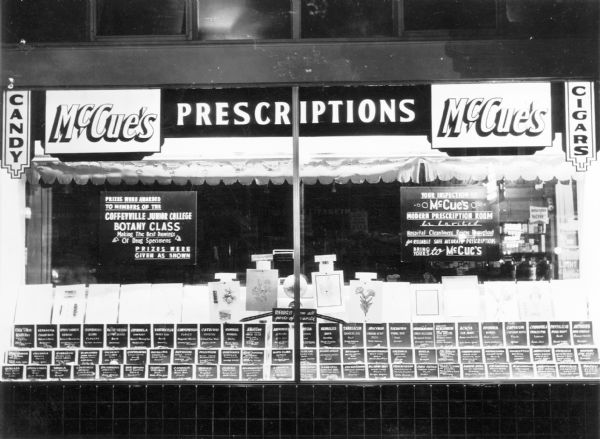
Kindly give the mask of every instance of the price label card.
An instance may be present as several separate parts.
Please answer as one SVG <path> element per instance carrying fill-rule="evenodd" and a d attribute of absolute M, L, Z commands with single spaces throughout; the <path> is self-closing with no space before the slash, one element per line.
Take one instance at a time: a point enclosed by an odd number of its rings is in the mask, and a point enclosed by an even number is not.
<path fill-rule="evenodd" d="M 531 346 L 545 346 L 549 345 L 548 322 L 529 322 L 529 338 Z"/>
<path fill-rule="evenodd" d="M 323 348 L 319 350 L 319 363 L 324 364 L 332 364 L 332 363 L 336 364 L 341 363 L 341 356 L 340 349 L 331 349 Z"/>
<path fill-rule="evenodd" d="M 527 363 L 531 362 L 531 357 L 529 348 L 519 348 L 517 349 L 508 349 L 509 361 L 511 363 Z"/>
<path fill-rule="evenodd" d="M 124 351 L 121 349 L 108 349 L 102 351 L 102 364 L 124 364 Z"/>
<path fill-rule="evenodd" d="M 117 379 L 121 378 L 121 365 L 104 365 L 99 365 L 99 373 L 100 379 Z"/>
<path fill-rule="evenodd" d="M 369 379 L 375 380 L 384 379 L 390 379 L 390 368 L 389 364 L 380 364 L 376 363 L 374 364 L 368 364 L 368 375 Z"/>
<path fill-rule="evenodd" d="M 301 380 L 308 381 L 313 381 L 317 379 L 317 368 L 316 364 L 301 364 Z"/>
<path fill-rule="evenodd" d="M 316 318 L 317 310 L 315 309 L 300 309 L 300 314 L 299 318 L 301 323 L 316 323 L 317 317 Z"/>
<path fill-rule="evenodd" d="M 87 324 L 83 326 L 83 347 L 88 348 L 104 348 L 104 325 L 99 324 L 95 324 L 91 325 Z"/>
<path fill-rule="evenodd" d="M 129 329 L 130 345 L 132 347 L 143 347 L 147 348 L 151 347 L 151 324 L 131 324 Z"/>
<path fill-rule="evenodd" d="M 460 379 L 461 375 L 461 371 L 460 364 L 447 363 L 447 364 L 438 364 L 439 372 L 439 377 L 446 379 Z"/>
<path fill-rule="evenodd" d="M 223 337 L 224 335 L 223 343 L 224 348 L 242 348 L 243 340 L 243 324 L 225 324 L 223 327 Z"/>
<path fill-rule="evenodd" d="M 48 367 L 44 365 L 45 366 L 37 365 L 30 365 L 26 367 L 26 379 L 31 380 L 46 380 L 48 377 Z"/>
<path fill-rule="evenodd" d="M 483 362 L 483 358 L 482 351 L 479 349 L 461 349 L 461 362 L 464 363 L 481 363 Z"/>
<path fill-rule="evenodd" d="M 69 325 L 60 325 L 59 330 L 59 346 L 62 348 L 77 348 L 81 346 L 81 325 L 67 324 Z"/>
<path fill-rule="evenodd" d="M 125 324 L 106 324 L 106 343 L 107 347 L 116 348 L 126 348 L 128 345 L 128 326 Z"/>
<path fill-rule="evenodd" d="M 76 361 L 76 352 L 73 350 L 56 350 L 54 353 L 54 363 L 57 364 L 64 364 L 75 363 Z"/>
<path fill-rule="evenodd" d="M 416 364 L 417 378 L 429 379 L 434 378 L 438 378 L 438 364 Z"/>
<path fill-rule="evenodd" d="M 290 308 L 274 308 L 273 311 L 273 316 L 272 321 L 275 322 L 284 322 L 293 323 L 294 321 L 294 310 Z"/>
<path fill-rule="evenodd" d="M 578 348 L 577 351 L 577 356 L 579 361 L 583 363 L 586 362 L 598 362 L 599 360 L 598 349 L 596 348 Z"/>
<path fill-rule="evenodd" d="M 168 377 L 168 370 L 169 366 L 165 364 L 161 364 L 159 365 L 148 365 L 148 378 L 151 379 L 167 379 Z"/>
<path fill-rule="evenodd" d="M 293 364 L 293 350 L 289 349 L 274 349 L 271 353 L 271 360 L 272 364 Z"/>
<path fill-rule="evenodd" d="M 571 337 L 570 322 L 566 321 L 557 321 L 553 322 L 550 322 L 550 334 L 551 342 L 553 346 L 562 345 L 571 345 Z"/>
<path fill-rule="evenodd" d="M 510 368 L 508 363 L 495 363 L 493 364 L 487 364 L 488 378 L 493 379 L 493 378 L 498 379 L 510 378 Z"/>
<path fill-rule="evenodd" d="M 273 324 L 272 329 L 272 349 L 285 349 L 290 347 L 290 333 L 288 324 Z"/>
<path fill-rule="evenodd" d="M 249 348 L 265 348 L 266 344 L 266 324 L 244 324 L 244 347 Z"/>
<path fill-rule="evenodd" d="M 413 343 L 414 347 L 423 348 L 433 348 L 435 343 L 434 342 L 434 331 L 433 324 L 427 323 L 413 323 Z"/>
<path fill-rule="evenodd" d="M 221 365 L 220 368 L 220 376 L 221 380 L 239 380 L 240 376 L 240 366 L 238 365 Z"/>
<path fill-rule="evenodd" d="M 195 324 L 178 324 L 176 328 L 176 346 L 179 348 L 196 348 L 198 345 L 198 326 Z"/>
<path fill-rule="evenodd" d="M 572 323 L 572 327 L 573 343 L 576 345 L 594 345 L 593 335 L 592 322 L 590 321 L 577 321 Z"/>
<path fill-rule="evenodd" d="M 365 363 L 365 354 L 364 349 L 360 348 L 352 348 L 348 349 L 343 349 L 343 363 Z"/>
<path fill-rule="evenodd" d="M 170 324 L 153 324 L 153 347 L 161 347 L 172 348 L 174 345 L 174 325 Z"/>
<path fill-rule="evenodd" d="M 600 378 L 600 364 L 582 364 L 581 367 L 582 376 L 585 378 Z"/>
<path fill-rule="evenodd" d="M 57 325 L 36 325 L 36 338 L 37 342 L 36 344 L 38 348 L 43 348 L 47 349 L 56 348 L 58 344 L 57 341 L 58 337 L 57 332 Z"/>
<path fill-rule="evenodd" d="M 366 325 L 366 347 L 387 347 L 387 324 L 383 323 L 380 324 L 368 323 Z"/>
<path fill-rule="evenodd" d="M 520 379 L 525 378 L 532 378 L 534 373 L 533 364 L 520 363 L 511 364 L 511 369 L 512 377 Z"/>
<path fill-rule="evenodd" d="M 394 363 L 392 366 L 392 372 L 393 378 L 400 379 L 413 379 L 415 376 L 415 365 L 413 364 Z"/>
<path fill-rule="evenodd" d="M 346 324 L 342 325 L 342 338 L 344 347 L 353 347 L 358 348 L 364 346 L 364 325 L 359 323 L 354 324 Z"/>
<path fill-rule="evenodd" d="M 348 380 L 357 379 L 366 379 L 366 368 L 364 364 L 343 364 L 343 373 L 344 379 L 350 379 Z"/>
<path fill-rule="evenodd" d="M 463 374 L 464 379 L 484 379 L 486 375 L 485 372 L 485 364 L 462 364 Z"/>
<path fill-rule="evenodd" d="M 78 355 L 78 364 L 82 365 L 86 365 L 97 364 L 100 362 L 100 350 L 79 350 Z"/>
<path fill-rule="evenodd" d="M 556 362 L 559 363 L 574 363 L 575 361 L 575 357 L 573 348 L 555 348 L 555 354 Z"/>
<path fill-rule="evenodd" d="M 557 377 L 557 373 L 556 366 L 555 364 L 536 364 L 535 366 L 536 374 L 538 378 L 555 378 Z"/>
<path fill-rule="evenodd" d="M 458 345 L 461 347 L 475 347 L 480 346 L 480 336 L 479 323 L 475 322 L 464 322 L 458 323 Z"/>
<path fill-rule="evenodd" d="M 123 370 L 123 377 L 126 379 L 138 379 L 140 380 L 145 378 L 146 372 L 146 367 L 142 365 L 124 365 Z"/>
<path fill-rule="evenodd" d="M 553 362 L 553 353 L 551 348 L 533 348 L 532 351 L 532 356 L 533 360 L 535 363 L 544 362 Z"/>
<path fill-rule="evenodd" d="M 272 365 L 270 369 L 270 375 L 271 379 L 276 380 L 293 380 L 293 370 L 292 366 L 286 365 Z"/>
<path fill-rule="evenodd" d="M 507 322 L 505 325 L 505 334 L 506 344 L 509 346 L 527 346 L 527 339 L 526 322 Z"/>
<path fill-rule="evenodd" d="M 196 368 L 196 379 L 201 380 L 213 380 L 218 378 L 218 366 L 214 365 L 197 365 Z"/>
<path fill-rule="evenodd" d="M 559 377 L 564 378 L 577 378 L 580 376 L 580 372 L 579 365 L 577 364 L 558 364 L 558 373 Z"/>
<path fill-rule="evenodd" d="M 319 373 L 321 379 L 331 380 L 340 379 L 342 376 L 341 365 L 337 364 L 323 364 L 319 366 Z"/>
<path fill-rule="evenodd" d="M 251 365 L 260 365 L 264 364 L 265 360 L 265 354 L 264 350 L 243 350 L 242 355 L 242 364 Z"/>
<path fill-rule="evenodd" d="M 169 364 L 171 361 L 171 349 L 150 349 L 150 364 Z"/>
<path fill-rule="evenodd" d="M 34 331 L 35 325 L 15 325 L 13 331 L 13 346 L 17 348 L 34 348 Z"/>
<path fill-rule="evenodd" d="M 507 358 L 506 349 L 500 348 L 490 348 L 484 350 L 485 354 L 485 360 L 487 364 L 494 363 L 507 363 Z"/>
<path fill-rule="evenodd" d="M 96 365 L 74 365 L 74 379 L 85 380 L 93 380 L 97 378 L 97 369 Z"/>
<path fill-rule="evenodd" d="M 440 323 L 435 325 L 435 345 L 438 347 L 452 347 L 456 346 L 456 327 L 454 323 Z"/>
<path fill-rule="evenodd" d="M 413 349 L 391 349 L 391 363 L 414 363 L 413 356 Z"/>
<path fill-rule="evenodd" d="M 72 378 L 72 366 L 68 365 L 49 365 L 49 371 L 50 379 L 64 380 L 68 380 Z"/>
<path fill-rule="evenodd" d="M 30 355 L 29 351 L 8 351 L 6 354 L 6 364 L 12 365 L 21 364 L 25 365 L 29 363 Z"/>
<path fill-rule="evenodd" d="M 128 364 L 141 365 L 145 365 L 147 362 L 147 350 L 143 349 L 134 349 L 126 351 L 126 363 Z"/>
<path fill-rule="evenodd" d="M 200 324 L 200 348 L 221 348 L 222 341 L 221 324 Z"/>
<path fill-rule="evenodd" d="M 241 362 L 241 350 L 222 350 L 221 353 L 221 363 L 224 364 L 240 364 Z"/>
<path fill-rule="evenodd" d="M 437 363 L 437 354 L 435 349 L 415 349 L 415 363 Z"/>
<path fill-rule="evenodd" d="M 322 323 L 318 325 L 319 329 L 319 347 L 340 347 L 340 328 L 339 324 L 335 323 Z"/>
<path fill-rule="evenodd" d="M 24 366 L 18 365 L 3 365 L 2 368 L 2 380 L 16 380 L 23 379 L 23 372 Z"/>
<path fill-rule="evenodd" d="M 262 380 L 264 377 L 264 370 L 263 366 L 242 365 L 241 370 L 243 380 L 251 381 Z"/>
<path fill-rule="evenodd" d="M 211 350 L 199 349 L 197 355 L 197 363 L 200 365 L 215 365 L 219 363 L 219 350 Z"/>
<path fill-rule="evenodd" d="M 316 364 L 317 362 L 317 357 L 316 350 L 314 349 L 301 349 L 300 354 L 301 360 L 301 364 Z"/>
<path fill-rule="evenodd" d="M 195 353 L 193 349 L 175 349 L 173 353 L 173 364 L 189 364 L 194 363 L 194 353 Z"/>
<path fill-rule="evenodd" d="M 437 361 L 442 364 L 447 363 L 458 363 L 459 354 L 458 353 L 458 349 L 449 349 L 443 348 L 445 349 L 437 349 Z"/>
<path fill-rule="evenodd" d="M 31 363 L 33 364 L 48 365 L 52 363 L 52 351 L 48 350 L 41 350 L 37 351 L 33 350 L 35 351 L 31 351 Z"/>
<path fill-rule="evenodd" d="M 389 323 L 389 337 L 390 347 L 407 348 L 412 347 L 411 340 L 411 327 L 409 323 Z"/>
<path fill-rule="evenodd" d="M 313 348 L 317 346 L 316 328 L 316 324 L 308 323 L 304 323 L 306 324 L 302 324 L 302 346 L 306 348 Z"/>
<path fill-rule="evenodd" d="M 193 379 L 193 365 L 171 365 L 171 378 L 177 380 Z"/>
<path fill-rule="evenodd" d="M 483 346 L 504 346 L 503 331 L 503 324 L 500 322 L 485 322 L 481 324 L 482 332 L 482 336 Z"/>

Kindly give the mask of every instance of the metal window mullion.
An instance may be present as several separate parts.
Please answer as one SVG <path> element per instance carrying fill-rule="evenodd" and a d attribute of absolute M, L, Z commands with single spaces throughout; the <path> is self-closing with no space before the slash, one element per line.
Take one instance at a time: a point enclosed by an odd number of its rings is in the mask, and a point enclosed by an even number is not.
<path fill-rule="evenodd" d="M 292 126 L 293 158 L 292 162 L 293 170 L 293 247 L 294 253 L 293 257 L 294 269 L 294 372 L 295 382 L 300 383 L 300 281 L 300 274 L 301 266 L 300 262 L 301 236 L 300 220 L 301 216 L 301 197 L 299 167 L 299 118 L 300 114 L 299 105 L 299 87 L 295 85 L 292 89 Z"/>

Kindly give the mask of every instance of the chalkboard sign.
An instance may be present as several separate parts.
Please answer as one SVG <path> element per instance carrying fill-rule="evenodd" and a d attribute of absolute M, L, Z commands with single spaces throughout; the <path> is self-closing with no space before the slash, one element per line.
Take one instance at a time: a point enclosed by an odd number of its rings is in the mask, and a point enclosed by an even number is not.
<path fill-rule="evenodd" d="M 196 261 L 196 241 L 197 195 L 192 191 L 180 191 L 174 192 L 154 191 L 152 192 L 102 192 L 100 196 L 99 259 L 101 264 L 146 263 L 165 263 L 183 265 L 194 265 Z"/>
<path fill-rule="evenodd" d="M 403 261 L 426 260 L 496 260 L 500 259 L 499 238 L 498 201 L 488 201 L 486 187 L 473 185 L 456 187 L 404 187 L 400 188 L 401 202 L 401 227 L 402 233 L 401 256 Z"/>

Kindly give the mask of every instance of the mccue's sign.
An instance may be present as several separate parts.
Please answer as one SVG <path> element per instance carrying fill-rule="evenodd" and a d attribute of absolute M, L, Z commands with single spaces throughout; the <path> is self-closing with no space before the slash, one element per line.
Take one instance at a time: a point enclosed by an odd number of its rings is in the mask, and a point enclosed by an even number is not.
<path fill-rule="evenodd" d="M 480 154 L 486 149 L 491 153 L 515 154 L 516 148 L 527 148 L 528 153 L 551 145 L 554 137 L 553 110 L 566 120 L 564 133 L 566 157 L 581 172 L 597 157 L 593 84 L 589 82 L 564 82 L 565 99 L 553 106 L 551 88 L 557 86 L 547 82 L 444 84 L 399 86 L 323 87 L 308 87 L 300 89 L 299 116 L 301 136 L 363 136 L 383 135 L 428 137 L 432 148 L 451 154 Z M 292 136 L 292 97 L 290 87 L 268 88 L 93 90 L 56 90 L 44 92 L 6 91 L 4 95 L 2 165 L 16 178 L 29 166 L 31 154 L 29 145 L 35 140 L 41 141 L 46 153 L 64 158 L 92 154 L 107 154 L 134 153 L 148 156 L 160 151 L 165 138 L 179 138 Z M 43 120 L 30 120 L 30 102 L 44 102 L 45 110 Z M 43 138 L 31 138 L 31 124 L 44 125 Z"/>

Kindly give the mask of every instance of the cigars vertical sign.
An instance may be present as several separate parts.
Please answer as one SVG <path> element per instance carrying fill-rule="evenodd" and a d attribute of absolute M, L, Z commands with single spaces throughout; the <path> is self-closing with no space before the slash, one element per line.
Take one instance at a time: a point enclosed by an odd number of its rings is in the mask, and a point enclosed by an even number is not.
<path fill-rule="evenodd" d="M 403 261 L 432 259 L 441 260 L 496 260 L 500 259 L 499 244 L 499 232 L 498 205 L 497 198 L 490 202 L 485 186 L 472 186 L 455 187 L 401 187 L 401 209 L 402 245 L 401 253 Z"/>
<path fill-rule="evenodd" d="M 100 213 L 99 243 L 100 263 L 108 265 L 112 264 L 154 262 L 184 265 L 195 265 L 196 259 L 197 193 L 192 191 L 179 191 L 173 192 L 157 191 L 155 192 L 103 192 L 100 196 Z"/>

